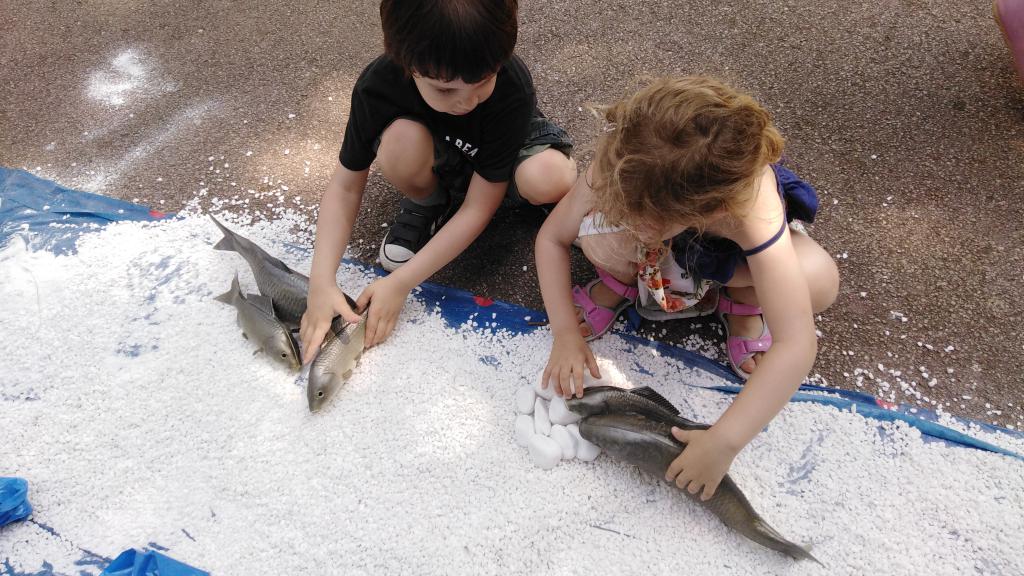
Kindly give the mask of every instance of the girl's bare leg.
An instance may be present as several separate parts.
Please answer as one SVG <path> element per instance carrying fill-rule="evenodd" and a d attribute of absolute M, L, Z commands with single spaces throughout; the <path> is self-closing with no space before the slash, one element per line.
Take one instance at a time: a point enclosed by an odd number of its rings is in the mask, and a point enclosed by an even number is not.
<path fill-rule="evenodd" d="M 610 233 L 589 235 L 580 238 L 580 246 L 588 260 L 597 267 L 602 268 L 619 281 L 627 285 L 636 285 L 636 240 L 623 231 Z M 593 286 L 590 295 L 595 304 L 609 308 L 615 308 L 625 299 L 600 281 Z M 583 311 L 577 307 L 577 318 L 580 324 L 581 334 L 585 337 L 592 335 L 590 328 L 583 320 Z"/>
<path fill-rule="evenodd" d="M 835 300 L 838 294 L 839 280 L 838 270 L 833 259 L 825 250 L 806 234 L 791 231 L 791 239 L 809 288 L 813 312 L 818 313 L 828 308 Z M 745 263 L 737 267 L 732 279 L 727 284 L 729 297 L 734 301 L 754 305 L 759 304 L 749 269 Z M 750 316 L 728 315 L 726 319 L 731 335 L 753 338 L 759 337 L 763 329 L 763 320 L 761 316 Z M 762 354 L 758 352 L 739 367 L 749 374 L 753 372 Z"/>

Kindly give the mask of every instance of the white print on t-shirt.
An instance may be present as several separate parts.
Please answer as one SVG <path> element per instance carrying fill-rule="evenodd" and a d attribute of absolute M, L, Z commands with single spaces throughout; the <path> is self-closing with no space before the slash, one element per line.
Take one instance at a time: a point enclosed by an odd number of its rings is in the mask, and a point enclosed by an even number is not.
<path fill-rule="evenodd" d="M 470 157 L 474 157 L 480 148 L 477 147 L 473 147 L 473 145 L 467 142 L 463 142 L 462 140 L 457 138 L 454 142 L 454 144 L 459 150 L 465 154 Z M 446 136 L 444 141 L 451 143 L 452 141 L 450 136 Z"/>

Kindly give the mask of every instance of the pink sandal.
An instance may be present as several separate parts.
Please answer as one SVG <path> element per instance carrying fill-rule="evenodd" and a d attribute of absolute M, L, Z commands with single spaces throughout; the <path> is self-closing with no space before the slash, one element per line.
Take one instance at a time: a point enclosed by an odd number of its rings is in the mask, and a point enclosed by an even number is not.
<path fill-rule="evenodd" d="M 591 335 L 584 339 L 588 342 L 594 340 L 605 334 L 612 326 L 621 312 L 633 304 L 638 296 L 639 292 L 637 286 L 628 286 L 619 281 L 602 269 L 596 268 L 599 277 L 591 281 L 584 288 L 573 286 L 573 303 L 584 311 L 584 321 L 591 330 Z M 599 282 L 603 282 L 610 290 L 626 299 L 614 309 L 598 305 L 592 299 L 590 295 L 592 288 Z"/>
<path fill-rule="evenodd" d="M 718 307 L 716 313 L 725 328 L 728 362 L 733 371 L 744 380 L 748 380 L 751 375 L 739 368 L 744 362 L 758 352 L 766 352 L 772 344 L 772 337 L 763 317 L 763 313 L 760 307 L 737 302 L 728 297 L 726 292 L 723 288 L 719 294 Z M 753 338 L 729 335 L 729 325 L 725 317 L 726 314 L 745 316 L 762 315 L 763 332 L 758 338 Z"/>

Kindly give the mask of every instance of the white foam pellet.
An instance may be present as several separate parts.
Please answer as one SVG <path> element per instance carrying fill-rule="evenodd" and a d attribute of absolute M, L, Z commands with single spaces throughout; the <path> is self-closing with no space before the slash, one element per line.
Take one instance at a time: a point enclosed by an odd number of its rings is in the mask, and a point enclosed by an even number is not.
<path fill-rule="evenodd" d="M 556 441 L 546 436 L 538 435 L 534 435 L 530 440 L 528 448 L 532 459 L 535 465 L 540 468 L 546 470 L 553 468 L 562 459 L 562 449 Z"/>
<path fill-rule="evenodd" d="M 521 414 L 516 417 L 515 424 L 515 436 L 517 444 L 524 447 L 528 446 L 530 438 L 535 435 L 533 417 L 532 419 L 529 415 Z"/>
<path fill-rule="evenodd" d="M 554 382 L 550 380 L 546 388 L 542 386 L 542 377 L 538 376 L 535 381 L 534 386 L 534 390 L 537 396 L 546 400 L 551 400 L 555 395 Z"/>
<path fill-rule="evenodd" d="M 552 424 L 567 425 L 579 421 L 580 417 L 568 409 L 565 399 L 561 397 L 555 396 L 550 402 L 548 409 L 549 417 Z"/>
<path fill-rule="evenodd" d="M 541 398 L 537 398 L 535 402 L 534 411 L 533 415 L 535 432 L 546 436 L 550 434 L 551 424 L 548 414 L 547 405 L 545 401 Z"/>
<path fill-rule="evenodd" d="M 561 449 L 561 455 L 562 459 L 567 460 L 574 458 L 576 454 L 576 441 L 568 431 L 564 425 L 552 425 L 550 438 L 556 442 Z"/>
<path fill-rule="evenodd" d="M 210 181 L 210 196 L 192 201 L 172 221 L 110 223 L 78 238 L 74 252 L 59 257 L 25 243 L 20 234 L 0 248 L 0 405 L 0 458 L 6 474 L 29 478 L 35 520 L 3 527 L 0 554 L 14 573 L 79 573 L 84 548 L 111 555 L 135 542 L 157 542 L 178 559 L 214 574 L 315 574 L 329 564 L 335 572 L 462 574 L 540 573 L 571 557 L 571 573 L 600 574 L 617 565 L 629 572 L 722 575 L 825 572 L 747 542 L 670 486 L 610 457 L 541 472 L 525 457 L 534 434 L 532 416 L 519 423 L 509 407 L 519 385 L 533 385 L 550 354 L 551 331 L 476 330 L 439 315 L 433 303 L 452 299 L 411 294 L 388 341 L 367 350 L 349 381 L 324 410 L 311 415 L 295 375 L 261 358 L 239 334 L 233 309 L 213 300 L 238 272 L 244 290 L 256 291 L 250 271 L 239 255 L 210 248 L 221 235 L 199 207 L 239 208 L 223 221 L 303 274 L 310 270 L 310 246 L 314 214 L 275 209 L 275 220 L 253 220 L 247 202 L 254 194 L 218 199 Z M 830 575 L 917 574 L 924 565 L 944 574 L 1024 574 L 1023 521 L 1017 496 L 1024 493 L 1020 461 L 988 452 L 927 441 L 918 429 L 816 404 L 792 401 L 740 452 L 728 471 L 759 512 L 791 541 L 811 545 Z M 653 386 L 694 420 L 715 423 L 735 397 L 704 388 L 730 382 L 612 333 L 592 347 L 609 386 Z M 1024 452 L 1024 438 L 960 421 L 951 412 L 968 399 L 941 405 L 919 397 L 936 411 L 940 424 L 1016 452 Z M 344 263 L 337 282 L 354 295 L 378 277 L 371 269 Z M 720 355 L 721 340 L 690 336 L 677 344 L 705 355 Z M 1024 412 L 990 400 L 992 417 L 1019 430 Z M 857 390 L 882 393 L 881 374 L 852 367 Z M 897 379 L 881 399 L 897 402 L 927 386 Z M 482 550 L 502 560 L 500 569 L 457 556 Z M 864 350 L 853 356 L 863 368 L 890 361 Z M 979 369 L 976 387 L 967 383 L 951 395 L 972 394 L 986 385 Z M 50 346 L 22 346 L 24 338 L 59 344 L 59 362 Z M 431 527 L 421 538 L 406 539 L 408 525 Z M 455 559 L 432 552 L 454 541 Z M 525 433 L 525 448 L 509 437 L 521 427 Z M 591 444 L 576 459 L 596 458 L 597 448 Z M 284 518 L 286 531 L 263 529 Z M 826 333 L 839 321 L 828 318 L 821 326 Z M 407 522 L 393 522 L 396 508 Z"/>
<path fill-rule="evenodd" d="M 520 414 L 533 414 L 534 410 L 534 404 L 537 397 L 532 386 L 522 386 L 517 390 L 515 398 L 516 411 Z"/>
<path fill-rule="evenodd" d="M 594 461 L 600 453 L 600 448 L 582 437 L 579 431 L 578 424 L 571 424 L 565 427 L 576 441 L 576 458 L 583 461 Z"/>

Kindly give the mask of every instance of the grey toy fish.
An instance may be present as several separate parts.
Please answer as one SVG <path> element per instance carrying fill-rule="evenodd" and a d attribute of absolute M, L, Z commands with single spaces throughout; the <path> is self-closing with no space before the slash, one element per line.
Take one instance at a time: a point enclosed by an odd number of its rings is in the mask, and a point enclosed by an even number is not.
<path fill-rule="evenodd" d="M 601 414 L 584 418 L 579 424 L 579 431 L 582 437 L 598 446 L 613 458 L 636 466 L 661 480 L 671 463 L 686 446 L 671 435 L 672 424 L 658 421 L 634 414 Z M 804 548 L 788 540 L 773 528 L 758 514 L 730 476 L 725 475 L 712 498 L 707 501 L 701 500 L 699 494 L 691 494 L 686 490 L 681 490 L 685 495 L 707 509 L 726 525 L 754 542 L 787 555 L 797 560 L 806 559 L 822 564 Z"/>
<path fill-rule="evenodd" d="M 301 365 L 297 348 L 289 330 L 275 315 L 271 299 L 257 294 L 243 295 L 236 274 L 230 290 L 214 299 L 234 306 L 237 310 L 237 322 L 242 328 L 242 336 L 259 346 L 257 352 L 262 352 L 274 360 L 296 371 Z"/>
<path fill-rule="evenodd" d="M 635 413 L 685 429 L 706 429 L 711 426 L 689 420 L 679 415 L 679 410 L 651 387 L 628 389 L 612 386 L 596 386 L 585 389 L 583 398 L 572 398 L 565 400 L 568 410 L 582 417 L 610 413 Z"/>
<path fill-rule="evenodd" d="M 249 263 L 261 295 L 271 298 L 278 319 L 292 327 L 297 327 L 306 308 L 306 301 L 309 288 L 309 281 L 308 277 L 291 269 L 281 261 L 269 254 L 253 242 L 233 232 L 211 215 L 211 218 L 223 233 L 224 237 L 213 248 L 217 250 L 236 251 Z"/>
<path fill-rule="evenodd" d="M 307 389 L 307 399 L 310 412 L 316 412 L 322 408 L 349 377 L 363 352 L 366 320 L 365 314 L 357 323 L 348 323 L 340 316 L 335 317 L 318 354 L 310 367 Z"/>

